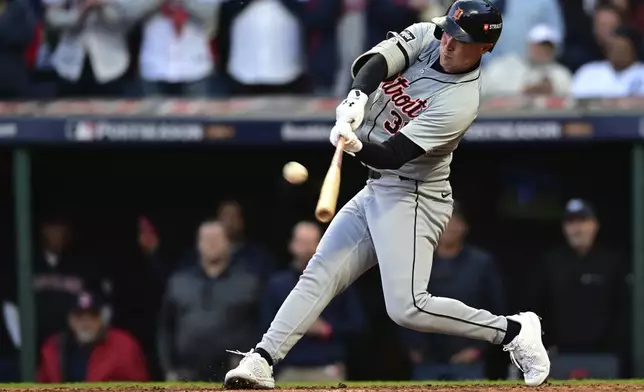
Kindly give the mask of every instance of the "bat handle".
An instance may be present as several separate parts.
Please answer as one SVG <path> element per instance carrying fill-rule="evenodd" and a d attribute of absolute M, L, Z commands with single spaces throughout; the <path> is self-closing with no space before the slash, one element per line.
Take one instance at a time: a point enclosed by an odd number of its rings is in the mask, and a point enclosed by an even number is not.
<path fill-rule="evenodd" d="M 344 148 L 346 140 L 343 136 L 340 136 L 336 147 L 336 150 L 341 150 L 341 152 Z"/>
<path fill-rule="evenodd" d="M 345 143 L 346 141 L 344 137 L 340 137 L 336 146 L 336 148 L 332 161 L 332 165 L 337 166 L 341 166 L 342 162 L 342 158 L 344 150 Z"/>

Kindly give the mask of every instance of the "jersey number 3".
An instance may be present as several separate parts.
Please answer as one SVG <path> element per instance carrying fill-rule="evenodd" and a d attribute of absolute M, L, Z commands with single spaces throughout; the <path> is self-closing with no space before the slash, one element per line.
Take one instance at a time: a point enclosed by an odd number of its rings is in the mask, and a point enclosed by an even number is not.
<path fill-rule="evenodd" d="M 390 111 L 392 118 L 384 122 L 383 126 L 387 132 L 393 135 L 397 133 L 401 129 L 409 123 L 409 121 L 404 121 L 402 116 L 395 108 Z"/>

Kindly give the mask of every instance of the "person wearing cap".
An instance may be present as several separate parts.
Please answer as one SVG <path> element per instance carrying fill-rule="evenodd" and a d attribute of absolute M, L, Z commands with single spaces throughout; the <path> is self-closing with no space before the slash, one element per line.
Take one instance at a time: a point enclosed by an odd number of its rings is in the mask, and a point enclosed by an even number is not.
<path fill-rule="evenodd" d="M 530 30 L 528 36 L 528 48 L 526 56 L 512 53 L 492 59 L 484 68 L 483 87 L 483 95 L 488 96 L 514 96 L 523 94 L 534 95 L 550 95 L 565 96 L 569 95 L 572 77 L 570 71 L 555 60 L 557 51 L 562 42 L 561 36 L 555 28 L 546 24 L 540 24 Z"/>
<path fill-rule="evenodd" d="M 54 210 L 49 210 L 40 222 L 40 240 L 34 252 L 34 265 L 33 284 L 36 300 L 36 309 L 38 322 L 37 329 L 37 344 L 42 345 L 44 340 L 67 325 L 67 313 L 69 308 L 73 306 L 80 292 L 84 291 L 99 292 L 107 296 L 111 293 L 111 281 L 96 260 L 95 255 L 78 252 L 77 243 L 74 239 L 74 232 L 70 219 L 64 214 Z"/>
<path fill-rule="evenodd" d="M 572 199 L 567 203 L 563 214 L 562 227 L 566 245 L 546 253 L 535 276 L 534 299 L 534 307 L 541 310 L 543 316 L 544 330 L 548 331 L 545 340 L 552 353 L 564 354 L 568 355 L 573 354 L 620 353 L 623 347 L 622 337 L 627 336 L 628 322 L 624 320 L 628 312 L 628 298 L 626 276 L 627 262 L 620 253 L 597 243 L 596 239 L 600 228 L 600 224 L 594 209 L 588 201 L 581 199 Z"/>
<path fill-rule="evenodd" d="M 87 382 L 148 381 L 149 377 L 145 357 L 139 344 L 128 332 L 107 325 L 101 315 L 103 301 L 98 294 L 82 292 L 77 298 L 77 302 L 70 310 L 68 316 L 68 328 L 50 337 L 42 346 L 40 362 L 37 372 L 37 381 L 42 383 Z"/>
<path fill-rule="evenodd" d="M 555 0 L 491 0 L 503 14 L 504 24 L 504 31 L 498 42 L 493 53 L 488 58 L 488 60 L 514 53 L 522 57 L 526 57 L 528 50 L 528 42 L 527 37 L 531 29 L 537 25 L 547 23 L 558 32 L 559 35 L 563 35 L 568 21 L 563 17 L 560 5 L 561 1 Z"/>
<path fill-rule="evenodd" d="M 440 239 L 435 253 L 428 290 L 434 295 L 452 298 L 463 302 L 501 314 L 506 311 L 506 306 L 501 278 L 492 255 L 464 241 L 470 229 L 460 204 L 455 202 L 452 217 Z M 485 379 L 485 355 L 489 344 L 460 337 L 422 333 L 404 329 L 402 333 L 403 339 L 407 346 L 412 364 L 412 380 L 476 380 Z"/>
<path fill-rule="evenodd" d="M 630 27 L 620 26 L 615 31 L 606 48 L 607 60 L 590 62 L 582 66 L 573 76 L 572 94 L 576 99 L 597 98 L 623 98 L 633 96 L 644 96 L 644 65 L 641 61 L 643 53 L 644 43 L 640 34 L 637 30 Z"/>

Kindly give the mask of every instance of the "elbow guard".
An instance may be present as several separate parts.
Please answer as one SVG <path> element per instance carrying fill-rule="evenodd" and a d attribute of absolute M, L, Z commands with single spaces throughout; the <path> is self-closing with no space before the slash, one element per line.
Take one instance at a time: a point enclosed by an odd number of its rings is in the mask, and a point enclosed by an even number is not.
<path fill-rule="evenodd" d="M 410 63 L 409 53 L 413 52 L 408 43 L 397 33 L 389 31 L 387 40 L 381 42 L 370 50 L 358 57 L 351 66 L 352 77 L 354 78 L 362 67 L 368 61 L 370 57 L 376 54 L 381 54 L 386 59 L 388 70 L 387 75 L 387 79 L 394 77 L 409 67 Z"/>

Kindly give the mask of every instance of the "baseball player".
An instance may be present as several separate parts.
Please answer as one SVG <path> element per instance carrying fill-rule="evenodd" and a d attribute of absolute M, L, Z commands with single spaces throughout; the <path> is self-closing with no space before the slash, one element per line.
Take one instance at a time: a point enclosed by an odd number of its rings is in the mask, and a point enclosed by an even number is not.
<path fill-rule="evenodd" d="M 454 299 L 434 297 L 427 290 L 436 244 L 452 214 L 452 190 L 448 180 L 452 153 L 478 114 L 480 89 L 480 63 L 483 55 L 492 50 L 502 31 L 502 16 L 488 0 L 456 0 L 443 17 L 434 18 L 431 23 L 417 23 L 398 33 L 390 32 L 388 38 L 358 58 L 352 65 L 353 85 L 347 98 L 336 109 L 336 123 L 330 134 L 330 142 L 336 146 L 340 137 L 345 139 L 345 151 L 358 159 L 369 168 L 369 178 L 364 188 L 340 210 L 326 231 L 315 254 L 297 284 L 283 304 L 261 342 L 250 353 L 232 352 L 244 356 L 238 367 L 229 371 L 224 379 L 226 388 L 274 389 L 272 366 L 282 359 L 312 325 L 331 299 L 377 263 L 380 269 L 387 312 L 397 324 L 417 331 L 455 335 L 502 345 L 514 363 L 524 374 L 525 383 L 530 386 L 542 385 L 550 372 L 550 362 L 542 340 L 540 318 L 530 312 L 505 317 L 470 307 Z M 374 93 L 372 102 L 366 107 L 369 96 Z"/>

